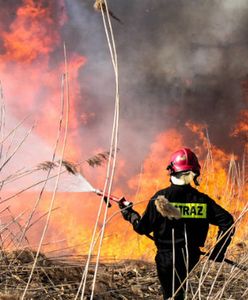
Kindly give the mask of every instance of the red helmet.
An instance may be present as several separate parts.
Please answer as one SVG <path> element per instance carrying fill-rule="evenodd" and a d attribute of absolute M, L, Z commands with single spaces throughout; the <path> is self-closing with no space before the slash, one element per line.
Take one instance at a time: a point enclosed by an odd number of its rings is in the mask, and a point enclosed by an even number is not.
<path fill-rule="evenodd" d="M 192 171 L 197 174 L 196 175 L 200 176 L 200 165 L 196 156 L 190 149 L 186 148 L 182 148 L 172 154 L 169 165 L 167 166 L 167 170 L 169 170 L 171 174 L 184 171 Z"/>

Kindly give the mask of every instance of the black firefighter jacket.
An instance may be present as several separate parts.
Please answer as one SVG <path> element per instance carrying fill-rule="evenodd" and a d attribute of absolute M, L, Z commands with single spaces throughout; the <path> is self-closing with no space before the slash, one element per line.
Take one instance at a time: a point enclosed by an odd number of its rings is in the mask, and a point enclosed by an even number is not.
<path fill-rule="evenodd" d="M 151 199 L 142 217 L 135 211 L 131 214 L 129 220 L 133 225 L 135 231 L 140 234 L 149 234 L 153 232 L 154 241 L 158 249 L 167 247 L 173 243 L 187 244 L 189 248 L 193 249 L 204 246 L 210 223 L 219 227 L 218 238 L 223 234 L 226 233 L 224 236 L 216 245 L 213 252 L 219 253 L 220 248 L 223 256 L 231 240 L 234 230 L 229 228 L 233 225 L 233 218 L 230 213 L 224 209 L 208 196 L 189 185 L 177 185 L 171 184 L 171 186 L 157 192 Z M 167 217 L 163 217 L 157 209 L 155 202 L 158 196 L 164 196 L 172 205 L 180 210 L 181 218 L 179 219 L 170 219 Z"/>

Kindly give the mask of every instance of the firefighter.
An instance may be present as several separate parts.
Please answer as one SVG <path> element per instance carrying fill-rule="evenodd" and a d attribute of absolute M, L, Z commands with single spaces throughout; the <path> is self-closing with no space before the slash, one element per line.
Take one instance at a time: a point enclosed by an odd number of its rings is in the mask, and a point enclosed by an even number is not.
<path fill-rule="evenodd" d="M 137 233 L 148 235 L 153 232 L 153 238 L 157 249 L 157 253 L 155 258 L 158 277 L 161 284 L 164 299 L 169 299 L 177 291 L 173 299 L 184 299 L 185 293 L 185 284 L 181 284 L 198 261 L 200 257 L 201 252 L 199 247 L 203 247 L 207 236 L 208 229 L 210 224 L 218 226 L 217 242 L 210 254 L 209 259 L 219 262 L 223 261 L 227 248 L 231 241 L 231 238 L 234 232 L 233 225 L 234 221 L 230 213 L 220 206 L 206 194 L 200 192 L 189 183 L 193 182 L 199 186 L 197 179 L 200 174 L 201 167 L 195 154 L 189 148 L 183 148 L 172 154 L 168 167 L 170 178 L 170 186 L 157 192 L 150 200 L 142 217 L 132 208 L 132 204 L 127 206 L 124 198 L 119 204 L 124 219 L 130 222 Z"/>

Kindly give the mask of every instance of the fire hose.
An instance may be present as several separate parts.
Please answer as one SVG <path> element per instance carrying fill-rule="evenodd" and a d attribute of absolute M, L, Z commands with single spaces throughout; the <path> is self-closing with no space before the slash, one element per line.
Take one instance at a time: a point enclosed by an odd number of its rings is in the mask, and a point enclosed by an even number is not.
<path fill-rule="evenodd" d="M 109 203 L 108 199 L 116 203 L 119 203 L 120 200 L 121 199 L 112 195 L 108 195 L 104 194 L 102 190 L 98 189 L 96 189 L 92 192 L 94 192 L 99 196 L 103 197 L 103 199 L 106 204 L 106 206 L 107 204 L 109 208 L 110 207 L 112 206 L 110 202 Z M 127 206 L 130 205 L 130 202 L 126 201 L 127 202 L 123 204 Z"/>
<path fill-rule="evenodd" d="M 121 199 L 123 199 L 124 198 L 119 198 L 115 196 L 111 195 L 108 195 L 104 194 L 102 190 L 96 189 L 93 191 L 99 196 L 103 197 L 105 203 L 110 207 L 112 206 L 108 199 L 118 204 L 119 204 Z M 228 264 L 237 268 L 238 268 L 243 271 L 247 271 L 248 269 L 248 267 L 247 266 L 243 266 L 236 262 L 226 258 L 225 257 L 223 261 Z M 127 207 L 133 204 L 125 199 L 123 202 L 122 200 L 122 204 Z M 152 235 L 148 234 L 146 234 L 146 237 L 154 241 L 154 237 Z M 209 253 L 203 252 L 201 252 L 201 255 L 209 256 Z"/>

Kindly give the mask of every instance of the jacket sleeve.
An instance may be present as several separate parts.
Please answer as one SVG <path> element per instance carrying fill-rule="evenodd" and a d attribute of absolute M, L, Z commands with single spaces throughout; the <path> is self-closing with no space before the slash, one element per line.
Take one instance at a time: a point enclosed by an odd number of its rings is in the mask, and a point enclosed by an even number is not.
<path fill-rule="evenodd" d="M 141 216 L 134 210 L 131 211 L 129 215 L 127 220 L 133 225 L 133 228 L 137 233 L 142 235 L 151 233 L 154 229 L 157 218 L 158 212 L 157 214 L 156 208 L 154 203 L 154 199 L 156 199 L 156 195 L 152 197 L 147 206 L 142 216 Z"/>
<path fill-rule="evenodd" d="M 233 226 L 234 222 L 232 215 L 219 205 L 213 200 L 209 198 L 208 211 L 208 217 L 210 224 L 216 225 L 219 228 L 217 238 L 217 242 L 212 251 L 210 255 L 210 258 L 219 261 L 223 260 L 226 251 L 230 243 L 235 230 Z"/>
<path fill-rule="evenodd" d="M 133 223 L 133 227 L 136 232 L 140 234 L 148 234 L 154 231 L 154 227 L 156 222 L 157 216 L 157 214 L 156 209 L 154 203 L 154 199 L 150 200 L 145 211 L 142 216 Z"/>

